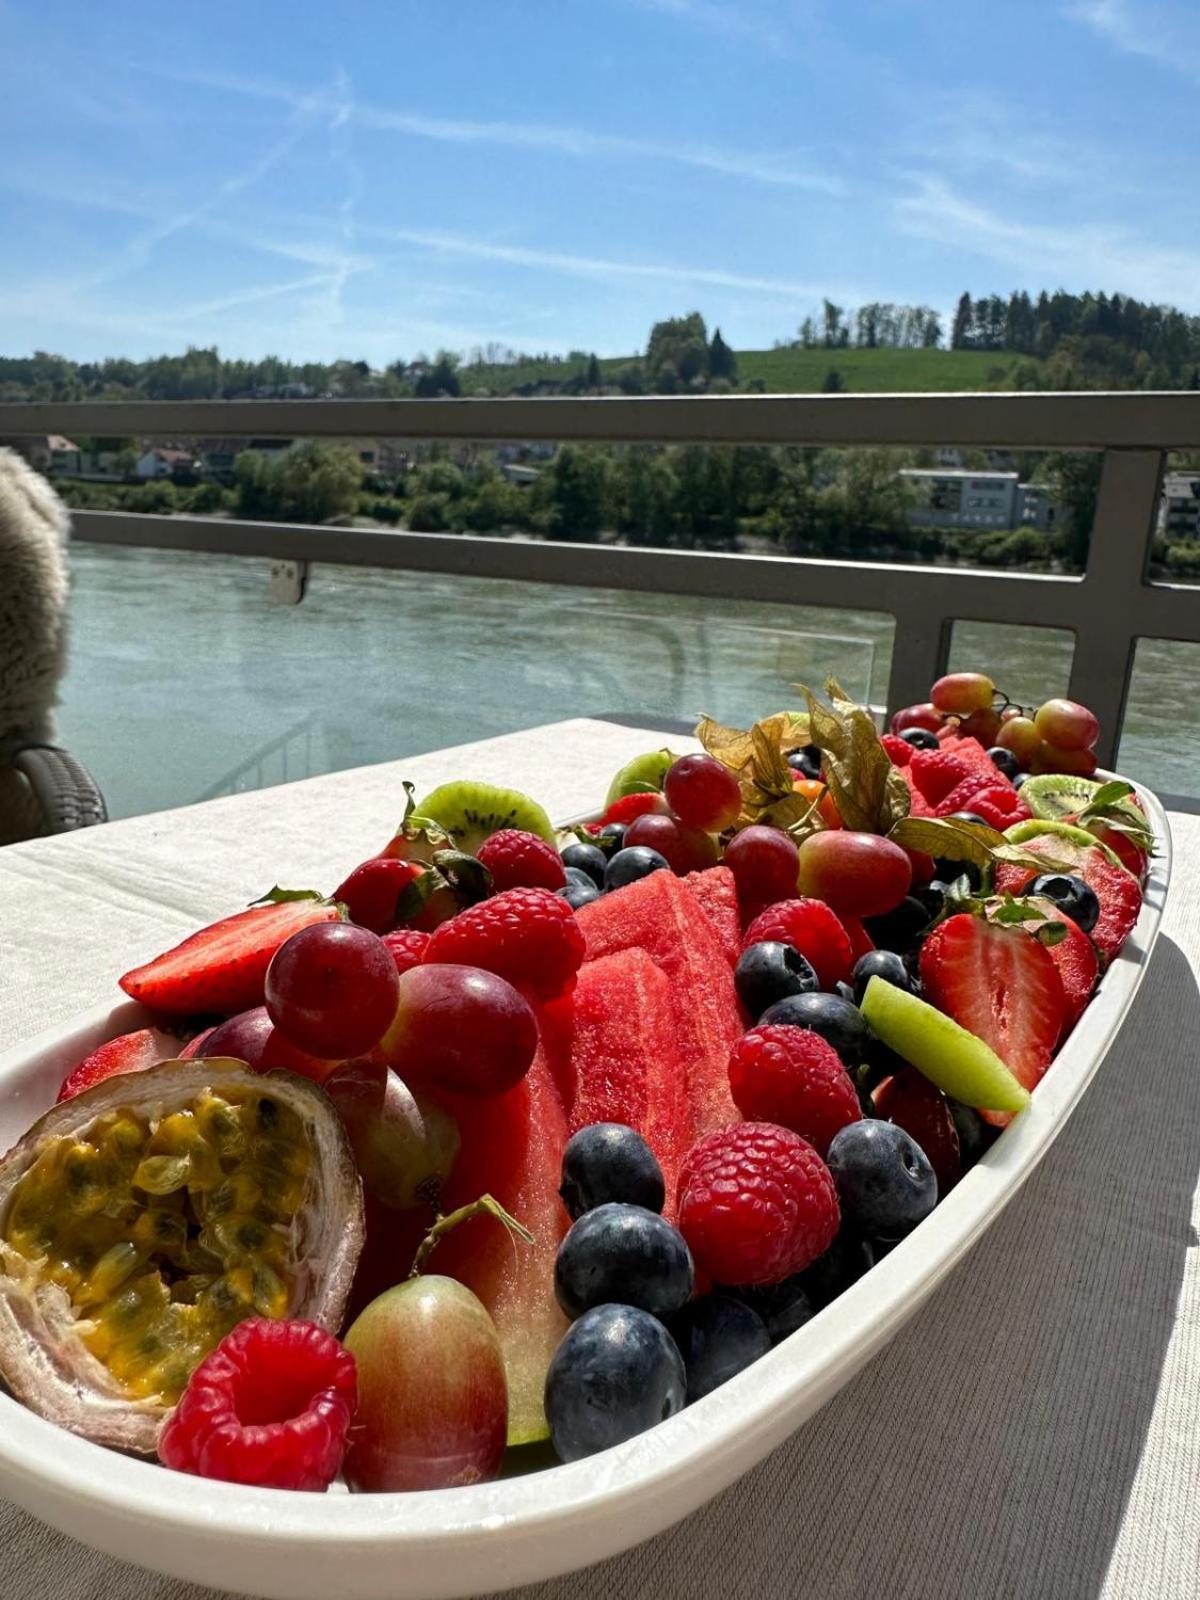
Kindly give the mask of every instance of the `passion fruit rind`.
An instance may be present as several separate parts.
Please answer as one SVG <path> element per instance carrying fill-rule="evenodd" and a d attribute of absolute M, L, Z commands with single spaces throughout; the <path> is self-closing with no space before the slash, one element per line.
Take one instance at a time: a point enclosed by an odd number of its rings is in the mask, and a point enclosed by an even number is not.
<path fill-rule="evenodd" d="M 340 1330 L 364 1235 L 361 1185 L 342 1122 L 325 1092 L 306 1079 L 284 1072 L 259 1075 L 231 1059 L 169 1061 L 136 1073 L 115 1076 L 49 1110 L 0 1161 L 0 1380 L 33 1412 L 96 1443 L 148 1455 L 190 1372 L 234 1323 L 251 1314 L 303 1317 L 336 1334 Z M 155 1141 L 171 1143 L 176 1129 L 190 1132 L 189 1113 L 223 1103 L 256 1120 L 246 1160 L 234 1126 L 230 1142 L 179 1160 L 196 1177 L 172 1187 L 171 1157 L 157 1152 Z M 243 1210 L 249 1234 L 231 1240 L 221 1202 L 247 1186 L 261 1194 L 266 1169 L 276 1186 L 273 1205 Z M 80 1204 L 69 1188 L 71 1164 L 91 1157 L 93 1132 L 108 1164 L 96 1200 Z M 29 1253 L 28 1239 L 39 1230 L 39 1201 L 60 1192 L 70 1225 L 60 1230 L 50 1215 L 42 1230 L 61 1260 Z M 205 1313 L 190 1321 L 186 1347 L 164 1350 L 162 1312 L 188 1317 L 192 1309 Z M 282 1165 L 268 1141 L 272 1118 L 283 1118 L 293 1143 L 281 1146 Z M 20 1187 L 41 1160 L 43 1187 Z M 126 1253 L 140 1276 L 123 1279 Z M 161 1375 L 170 1375 L 157 1392 L 145 1392 Z M 128 1221 L 128 1240 L 110 1243 Z M 89 1272 L 89 1250 L 102 1252 Z"/>

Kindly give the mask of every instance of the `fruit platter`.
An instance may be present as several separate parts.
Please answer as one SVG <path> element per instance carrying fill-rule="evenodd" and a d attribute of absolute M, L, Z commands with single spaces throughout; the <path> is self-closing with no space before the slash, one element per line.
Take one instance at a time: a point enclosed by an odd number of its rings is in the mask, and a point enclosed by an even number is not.
<path fill-rule="evenodd" d="M 1097 719 L 1072 701 L 1011 705 L 983 673 L 952 673 L 880 731 L 834 681 L 745 730 L 701 719 L 695 748 L 648 750 L 618 770 L 590 817 L 556 826 L 534 796 L 464 778 L 407 798 L 375 854 L 326 889 L 277 888 L 113 978 L 126 998 L 0 1059 L 0 1492 L 108 1552 L 197 1581 L 280 1598 L 467 1595 L 556 1575 L 635 1544 L 706 1501 L 781 1442 L 885 1343 L 998 1214 L 1058 1135 L 1131 1005 L 1157 935 L 1171 864 L 1166 817 L 1150 791 L 1096 768 Z"/>

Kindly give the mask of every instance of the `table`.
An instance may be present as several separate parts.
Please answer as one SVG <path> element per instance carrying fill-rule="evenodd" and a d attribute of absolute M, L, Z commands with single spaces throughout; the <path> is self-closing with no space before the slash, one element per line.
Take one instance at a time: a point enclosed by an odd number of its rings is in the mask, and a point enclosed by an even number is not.
<path fill-rule="evenodd" d="M 1200 1150 L 1200 818 L 1172 814 L 1177 864 L 1162 937 L 1132 1015 L 1087 1096 L 1042 1166 L 964 1264 L 850 1386 L 753 1473 L 683 1523 L 638 1550 L 566 1579 L 519 1592 L 523 1600 L 795 1600 L 799 1597 L 976 1600 L 992 1597 L 1200 1596 L 1200 1236 L 1196 1232 Z M 344 773 L 0 850 L 0 1045 L 8 1046 L 115 993 L 114 975 L 209 920 L 244 904 L 276 882 L 327 887 L 386 840 L 403 808 L 402 776 L 423 788 L 463 775 L 524 787 L 560 818 L 588 810 L 618 764 L 656 742 L 645 730 L 579 719 L 374 768 Z M 96 1554 L 0 1502 L 0 1596 L 13 1600 L 212 1600 L 216 1593 L 152 1575 Z"/>

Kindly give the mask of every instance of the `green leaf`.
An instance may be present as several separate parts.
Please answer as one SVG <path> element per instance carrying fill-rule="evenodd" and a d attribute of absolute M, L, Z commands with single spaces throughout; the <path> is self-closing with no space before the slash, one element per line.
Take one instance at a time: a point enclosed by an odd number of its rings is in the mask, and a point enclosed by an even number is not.
<path fill-rule="evenodd" d="M 904 847 L 937 857 L 968 861 L 982 868 L 988 867 L 995 854 L 1006 844 L 1003 834 L 983 824 L 955 822 L 948 819 L 908 817 L 893 825 L 888 834 L 892 841 Z"/>
<path fill-rule="evenodd" d="M 909 791 L 885 752 L 869 712 L 848 699 L 836 681 L 831 679 L 826 687 L 832 702 L 828 707 L 803 686 L 799 686 L 808 703 L 810 740 L 822 751 L 822 769 L 845 828 L 856 831 L 887 832 L 908 813 Z"/>
<path fill-rule="evenodd" d="M 473 904 L 487 898 L 492 892 L 494 884 L 491 873 L 476 857 L 456 850 L 449 849 L 434 852 L 433 864 L 454 889 L 462 905 Z"/>
<path fill-rule="evenodd" d="M 1017 924 L 1028 921 L 1043 922 L 1046 915 L 1034 906 L 1019 900 L 1010 895 L 1006 895 L 999 905 L 990 911 L 989 920 L 1002 924 Z"/>
<path fill-rule="evenodd" d="M 1123 780 L 1114 779 L 1103 783 L 1092 796 L 1085 810 L 1084 815 L 1099 807 L 1106 807 L 1135 793 L 1132 785 Z"/>
<path fill-rule="evenodd" d="M 1064 923 L 1056 921 L 1048 921 L 1035 930 L 1033 935 L 1044 947 L 1051 947 L 1058 944 L 1067 937 L 1069 931 Z"/>
<path fill-rule="evenodd" d="M 395 912 L 396 924 L 404 927 L 417 917 L 436 890 L 447 887 L 447 881 L 441 873 L 432 868 L 427 868 L 406 884 L 398 899 Z"/>
<path fill-rule="evenodd" d="M 309 900 L 321 902 L 326 898 L 320 891 L 309 889 L 300 890 L 286 889 L 276 885 L 264 895 L 251 903 L 252 907 L 270 904 L 282 904 Z"/>

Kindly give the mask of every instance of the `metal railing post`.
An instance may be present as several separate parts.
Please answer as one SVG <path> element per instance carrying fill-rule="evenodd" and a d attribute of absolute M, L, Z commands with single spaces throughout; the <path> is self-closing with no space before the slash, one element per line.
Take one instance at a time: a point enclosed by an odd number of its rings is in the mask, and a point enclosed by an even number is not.
<path fill-rule="evenodd" d="M 954 618 L 940 618 L 935 611 L 921 613 L 909 607 L 896 609 L 887 705 L 889 714 L 903 707 L 928 700 L 931 684 L 946 671 Z"/>
<path fill-rule="evenodd" d="M 1159 450 L 1109 450 L 1104 453 L 1098 499 L 1083 583 L 1085 624 L 1077 629 L 1070 679 L 1070 696 L 1088 706 L 1101 721 L 1101 734 L 1095 750 L 1101 765 L 1113 767 L 1118 747 L 1136 644 L 1137 599 L 1145 583 L 1149 547 L 1157 516 L 1164 457 Z"/>

